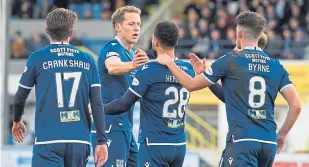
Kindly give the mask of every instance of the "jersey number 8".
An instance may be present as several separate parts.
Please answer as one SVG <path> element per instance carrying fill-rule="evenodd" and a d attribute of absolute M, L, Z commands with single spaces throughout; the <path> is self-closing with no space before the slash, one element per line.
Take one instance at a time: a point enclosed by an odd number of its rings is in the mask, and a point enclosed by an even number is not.
<path fill-rule="evenodd" d="M 164 104 L 163 109 L 163 117 L 166 118 L 177 118 L 177 115 L 178 113 L 178 117 L 183 118 L 184 114 L 185 106 L 188 102 L 189 98 L 189 93 L 185 88 L 181 88 L 178 92 L 178 89 L 175 87 L 170 87 L 166 89 L 165 94 L 165 95 L 169 95 L 172 93 L 174 94 L 174 98 L 172 99 L 167 100 Z M 179 101 L 179 104 L 176 111 L 176 109 L 175 109 L 171 112 L 168 111 L 169 106 L 178 103 Z M 186 93 L 186 97 L 185 95 Z"/>
<path fill-rule="evenodd" d="M 249 105 L 253 108 L 258 108 L 262 107 L 265 103 L 265 96 L 266 86 L 264 78 L 263 78 L 259 76 L 255 76 L 250 79 L 249 88 L 250 92 L 248 101 Z M 260 89 L 256 89 L 255 86 L 258 81 L 262 87 Z M 254 97 L 256 96 L 260 96 L 259 101 L 254 101 Z"/>

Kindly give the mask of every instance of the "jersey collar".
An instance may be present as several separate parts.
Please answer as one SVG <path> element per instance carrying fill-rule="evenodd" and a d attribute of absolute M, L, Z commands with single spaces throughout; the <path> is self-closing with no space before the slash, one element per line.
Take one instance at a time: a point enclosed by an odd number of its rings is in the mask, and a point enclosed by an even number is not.
<path fill-rule="evenodd" d="M 260 47 L 246 46 L 246 47 L 243 48 L 249 50 L 254 50 L 263 51 Z"/>
<path fill-rule="evenodd" d="M 119 36 L 115 36 L 115 38 L 119 43 L 122 47 L 124 47 L 123 43 L 122 43 L 118 37 Z"/>
<path fill-rule="evenodd" d="M 69 43 L 65 42 L 52 42 L 49 44 L 56 44 L 69 45 Z"/>

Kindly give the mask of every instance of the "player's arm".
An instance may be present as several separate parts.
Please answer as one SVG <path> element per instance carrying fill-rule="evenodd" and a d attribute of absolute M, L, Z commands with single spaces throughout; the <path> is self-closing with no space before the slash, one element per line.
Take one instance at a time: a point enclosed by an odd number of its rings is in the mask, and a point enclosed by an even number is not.
<path fill-rule="evenodd" d="M 289 108 L 289 110 L 285 121 L 282 127 L 279 132 L 280 134 L 287 135 L 290 130 L 293 126 L 297 119 L 301 111 L 301 102 L 298 94 L 297 91 L 293 85 L 287 85 L 287 86 L 281 93 L 286 101 L 287 101 Z"/>
<path fill-rule="evenodd" d="M 122 62 L 120 58 L 118 53 L 114 52 L 108 52 L 106 56 L 105 65 L 110 75 L 122 75 L 127 72 L 129 72 L 133 70 L 135 70 L 139 67 L 144 64 L 148 61 L 148 58 L 145 52 L 139 49 L 138 48 L 134 55 L 133 60 L 134 61 L 128 62 Z"/>
<path fill-rule="evenodd" d="M 183 86 L 190 92 L 197 90 L 199 90 L 211 85 L 211 83 L 204 79 L 203 74 L 201 74 L 193 78 L 181 69 L 172 61 L 170 63 L 166 64 L 169 69 L 182 86 Z M 165 56 L 167 56 L 166 54 Z"/>
<path fill-rule="evenodd" d="M 215 83 L 217 84 L 214 84 L 210 86 L 209 87 L 209 88 L 214 95 L 218 98 L 224 103 L 225 103 L 224 90 L 224 89 L 221 84 Z"/>
<path fill-rule="evenodd" d="M 27 98 L 30 94 L 31 90 L 35 83 L 36 69 L 35 65 L 36 63 L 34 58 L 32 54 L 31 54 L 28 59 L 24 70 L 20 80 L 18 89 L 14 97 L 13 106 L 13 121 L 12 134 L 14 138 L 17 142 L 22 142 L 24 137 L 23 133 L 26 131 L 26 127 L 22 121 L 22 116 L 24 113 L 24 109 Z"/>
<path fill-rule="evenodd" d="M 90 90 L 90 94 L 89 96 L 90 98 L 92 115 L 94 120 L 95 126 L 97 130 L 97 134 L 96 132 L 98 143 L 99 145 L 104 144 L 106 144 L 107 140 L 105 132 L 105 116 L 102 104 L 101 89 L 101 87 L 99 86 L 92 86 Z"/>
<path fill-rule="evenodd" d="M 205 70 L 207 66 L 206 59 L 200 60 L 198 56 L 197 57 L 194 53 L 190 53 L 189 55 L 191 64 L 192 64 L 194 70 L 198 75 L 203 73 Z M 225 100 L 224 95 L 224 91 L 222 86 L 220 84 L 216 83 L 216 84 L 209 86 L 209 88 L 215 96 L 221 100 L 223 103 Z"/>
<path fill-rule="evenodd" d="M 187 74 L 176 65 L 172 59 L 171 59 L 166 55 L 158 55 L 157 61 L 161 64 L 166 65 L 175 77 L 179 82 L 182 85 L 190 92 L 204 88 L 216 83 L 218 80 L 224 76 L 227 70 L 228 66 L 226 62 L 227 60 L 226 56 L 223 56 L 214 62 L 210 68 L 208 68 L 207 72 L 204 71 L 203 73 L 193 78 Z"/>
<path fill-rule="evenodd" d="M 132 84 L 122 97 L 109 103 L 104 106 L 105 113 L 107 114 L 114 115 L 123 113 L 129 110 L 132 105 L 142 97 L 147 90 L 152 81 L 149 77 L 151 74 L 152 68 L 150 67 L 148 68 L 143 68 L 139 69 L 135 75 L 135 78 L 133 78 Z"/>
<path fill-rule="evenodd" d="M 138 101 L 140 97 L 139 97 L 132 92 L 133 91 L 127 90 L 124 95 L 120 98 L 112 101 L 104 105 L 104 110 L 107 115 L 116 115 L 121 114 L 127 111 L 134 105 L 136 101 Z"/>
<path fill-rule="evenodd" d="M 99 76 L 98 69 L 92 57 L 89 54 L 89 56 L 91 59 L 91 67 L 92 77 L 90 90 L 89 95 L 91 111 L 95 125 L 95 126 L 97 130 L 96 135 L 98 142 L 99 145 L 106 144 L 107 140 L 105 132 L 105 116 L 102 104 L 103 104 L 102 100 L 101 91 L 101 87 L 100 80 Z"/>
<path fill-rule="evenodd" d="M 26 101 L 27 98 L 31 91 L 31 90 L 35 83 L 36 69 L 35 65 L 36 63 L 33 54 L 31 54 L 28 59 L 25 66 L 23 73 L 19 82 L 19 86 L 17 91 L 14 97 L 13 112 L 14 122 L 20 122 L 23 114 Z"/>
<path fill-rule="evenodd" d="M 282 67 L 283 75 L 279 86 L 281 94 L 287 102 L 289 106 L 289 110 L 285 121 L 278 133 L 277 139 L 278 149 L 277 153 L 281 153 L 280 152 L 284 145 L 286 136 L 295 123 L 301 111 L 301 102 L 298 94 L 295 88 L 290 80 L 289 75 L 282 65 Z"/>

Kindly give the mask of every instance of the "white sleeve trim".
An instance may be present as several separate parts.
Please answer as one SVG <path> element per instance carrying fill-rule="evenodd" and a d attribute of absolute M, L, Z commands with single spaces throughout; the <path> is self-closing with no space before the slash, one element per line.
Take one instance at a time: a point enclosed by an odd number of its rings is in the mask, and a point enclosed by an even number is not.
<path fill-rule="evenodd" d="M 24 86 L 26 85 L 19 84 L 20 87 L 27 89 L 32 89 L 32 87 Z"/>
<path fill-rule="evenodd" d="M 288 84 L 284 86 L 280 89 L 280 93 L 281 92 L 286 88 L 294 85 L 292 84 Z"/>
<path fill-rule="evenodd" d="M 209 82 L 212 84 L 216 84 L 208 78 L 204 73 L 202 73 L 204 78 Z"/>
<path fill-rule="evenodd" d="M 130 86 L 129 89 L 129 90 L 137 96 L 141 98 L 142 96 L 131 88 Z"/>
<path fill-rule="evenodd" d="M 91 87 L 101 87 L 101 84 L 91 84 Z"/>

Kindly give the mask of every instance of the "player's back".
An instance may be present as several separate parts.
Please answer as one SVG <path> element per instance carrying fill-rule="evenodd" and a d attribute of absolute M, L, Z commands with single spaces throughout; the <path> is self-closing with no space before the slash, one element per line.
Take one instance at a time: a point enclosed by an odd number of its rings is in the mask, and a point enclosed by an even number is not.
<path fill-rule="evenodd" d="M 100 86 L 99 79 L 97 72 L 95 63 L 92 57 L 69 44 L 55 43 L 32 53 L 29 58 L 24 73 L 30 72 L 29 78 L 33 77 L 35 82 L 36 90 L 36 105 L 35 126 L 36 144 L 66 142 L 66 140 L 70 140 L 70 142 L 85 143 L 89 144 L 90 130 L 91 120 L 88 112 L 89 94 L 90 88 L 94 86 Z M 31 85 L 31 83 L 27 83 L 27 77 L 22 77 L 21 82 L 22 85 Z"/>
<path fill-rule="evenodd" d="M 128 62 L 132 61 L 134 52 L 133 48 L 130 53 L 126 50 L 118 39 L 115 39 L 110 41 L 102 47 L 100 55 L 98 61 L 98 65 L 101 81 L 102 86 L 101 91 L 103 103 L 107 103 L 111 101 L 121 97 L 126 91 L 130 85 L 132 81 L 135 71 L 128 72 L 122 75 L 113 75 L 109 74 L 108 70 L 105 64 L 106 60 L 111 57 L 116 56 L 120 58 L 122 62 Z M 106 115 L 106 128 L 116 130 L 131 130 L 132 128 L 133 110 L 133 106 L 130 111 L 119 115 Z"/>
<path fill-rule="evenodd" d="M 180 84 L 178 82 L 168 69 L 167 67 L 161 65 L 156 62 L 150 62 L 142 67 L 141 70 L 133 80 L 132 87 L 131 89 L 139 91 L 139 86 L 148 85 L 147 89 L 140 100 L 141 105 L 140 124 L 140 132 L 139 141 L 142 142 L 146 139 L 148 143 L 185 143 L 186 139 L 184 130 L 185 116 L 185 109 L 189 99 L 189 92 Z M 194 73 L 192 66 L 188 63 L 180 60 L 176 60 L 176 64 L 187 73 L 193 77 Z M 145 75 L 140 77 L 138 74 Z"/>
<path fill-rule="evenodd" d="M 222 57 L 216 61 L 223 62 L 219 65 L 225 65 L 225 67 L 218 67 L 220 72 L 225 73 L 222 79 L 222 83 L 224 87 L 225 101 L 229 126 L 229 134 L 233 136 L 235 140 L 240 139 L 257 139 L 263 141 L 274 143 L 276 142 L 276 124 L 274 120 L 274 102 L 280 89 L 282 90 L 291 83 L 287 73 L 281 64 L 276 60 L 270 57 L 259 48 L 246 48 L 239 52 L 231 52 Z M 217 73 L 213 73 L 213 69 L 206 70 L 207 78 L 216 77 Z"/>

